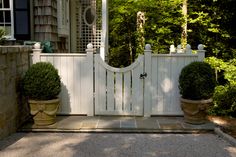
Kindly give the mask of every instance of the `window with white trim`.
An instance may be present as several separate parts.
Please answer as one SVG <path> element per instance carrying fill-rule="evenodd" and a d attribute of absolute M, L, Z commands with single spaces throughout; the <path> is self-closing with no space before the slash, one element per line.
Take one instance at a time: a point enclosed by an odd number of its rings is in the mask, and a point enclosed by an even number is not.
<path fill-rule="evenodd" d="M 5 37 L 8 39 L 14 39 L 14 26 L 13 22 L 14 24 L 13 15 L 13 0 L 0 0 L 0 28 L 3 28 L 5 31 Z"/>

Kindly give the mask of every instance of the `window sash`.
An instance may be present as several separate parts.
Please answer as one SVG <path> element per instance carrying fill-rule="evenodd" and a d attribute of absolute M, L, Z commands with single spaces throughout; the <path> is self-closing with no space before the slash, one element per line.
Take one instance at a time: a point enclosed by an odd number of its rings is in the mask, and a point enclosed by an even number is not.
<path fill-rule="evenodd" d="M 0 27 L 5 29 L 6 33 L 5 37 L 8 39 L 14 39 L 14 22 L 13 18 L 14 20 L 13 9 L 13 0 L 0 0 L 0 13 L 1 11 L 0 17 L 1 15 L 0 19 L 1 19 L 0 23 Z"/>

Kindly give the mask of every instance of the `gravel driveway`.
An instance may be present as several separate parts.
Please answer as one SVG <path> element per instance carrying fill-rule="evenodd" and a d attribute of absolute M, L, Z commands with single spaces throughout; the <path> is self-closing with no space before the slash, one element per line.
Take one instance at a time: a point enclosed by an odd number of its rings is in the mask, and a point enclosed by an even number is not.
<path fill-rule="evenodd" d="M 212 134 L 135 134 L 89 133 L 16 133 L 0 142 L 0 157 L 236 157 L 236 147 L 233 147 L 225 141 Z"/>

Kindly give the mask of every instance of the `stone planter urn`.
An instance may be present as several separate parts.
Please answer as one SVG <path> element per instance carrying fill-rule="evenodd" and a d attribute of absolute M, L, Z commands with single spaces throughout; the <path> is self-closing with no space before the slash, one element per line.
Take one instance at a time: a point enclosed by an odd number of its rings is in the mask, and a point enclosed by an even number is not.
<path fill-rule="evenodd" d="M 56 114 L 58 110 L 59 106 L 59 99 L 55 99 L 51 100 L 30 100 L 28 101 L 30 106 L 30 112 L 33 117 L 34 123 L 34 124 L 39 125 L 50 125 L 55 123 L 56 121 Z"/>
<path fill-rule="evenodd" d="M 208 108 L 209 108 L 212 103 L 212 99 L 204 100 L 191 100 L 180 98 L 181 104 L 181 108 L 184 113 L 184 119 L 186 123 L 195 124 L 204 124 L 207 120 L 207 112 L 206 112 Z"/>

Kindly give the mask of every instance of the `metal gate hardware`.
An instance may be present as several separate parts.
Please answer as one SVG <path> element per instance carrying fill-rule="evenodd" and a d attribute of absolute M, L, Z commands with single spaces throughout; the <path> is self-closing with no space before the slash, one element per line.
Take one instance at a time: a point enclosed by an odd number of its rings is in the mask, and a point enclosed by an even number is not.
<path fill-rule="evenodd" d="M 140 74 L 140 79 L 145 79 L 146 76 L 147 78 L 147 73 L 145 72 L 142 74 Z"/>

